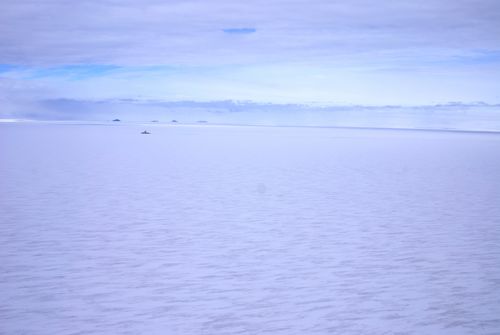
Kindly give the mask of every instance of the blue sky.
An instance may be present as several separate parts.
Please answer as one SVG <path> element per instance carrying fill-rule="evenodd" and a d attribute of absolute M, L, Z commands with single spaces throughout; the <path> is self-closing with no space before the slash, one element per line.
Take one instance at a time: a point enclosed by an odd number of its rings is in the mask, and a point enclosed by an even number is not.
<path fill-rule="evenodd" d="M 21 0 L 0 3 L 0 20 L 2 24 L 0 39 L 0 97 L 6 106 L 14 106 L 19 102 L 41 99 L 79 99 L 83 100 L 134 99 L 213 101 L 230 99 L 280 103 L 383 104 L 413 105 L 443 103 L 452 101 L 500 103 L 500 2 L 494 0 L 352 1 L 312 0 L 237 1 L 223 0 L 204 1 L 112 0 L 107 1 Z"/>

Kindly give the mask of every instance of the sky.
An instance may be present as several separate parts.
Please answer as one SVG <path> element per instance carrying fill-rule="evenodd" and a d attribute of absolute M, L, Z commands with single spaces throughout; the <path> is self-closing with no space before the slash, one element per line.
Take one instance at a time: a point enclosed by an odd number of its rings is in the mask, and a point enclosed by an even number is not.
<path fill-rule="evenodd" d="M 11 114 L 28 102 L 64 99 L 83 101 L 112 101 L 118 99 L 132 99 L 146 101 L 208 101 L 231 100 L 265 103 L 387 105 L 425 105 L 452 102 L 484 102 L 490 104 L 500 104 L 500 0 L 400 0 L 396 1 L 342 0 L 251 0 L 245 1 L 223 0 L 185 1 L 133 0 L 17 0 L 0 2 L 0 99 L 5 110 Z"/>

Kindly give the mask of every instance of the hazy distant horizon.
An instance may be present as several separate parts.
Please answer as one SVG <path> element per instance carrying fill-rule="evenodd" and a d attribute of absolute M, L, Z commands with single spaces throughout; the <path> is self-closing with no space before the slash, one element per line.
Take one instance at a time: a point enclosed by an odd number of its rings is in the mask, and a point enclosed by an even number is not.
<path fill-rule="evenodd" d="M 0 112 L 0 119 L 52 121 L 108 121 L 118 118 L 123 121 L 138 122 L 159 121 L 164 123 L 174 120 L 184 123 L 196 123 L 200 121 L 222 124 L 294 126 L 360 127 L 459 130 L 486 131 L 500 131 L 500 105 L 493 105 L 482 102 L 469 103 L 453 102 L 445 104 L 414 106 L 401 106 L 395 105 L 377 106 L 321 104 L 292 104 L 260 103 L 249 101 L 173 101 L 126 99 L 105 100 L 48 99 L 48 100 L 35 101 L 16 108 L 12 113 Z"/>

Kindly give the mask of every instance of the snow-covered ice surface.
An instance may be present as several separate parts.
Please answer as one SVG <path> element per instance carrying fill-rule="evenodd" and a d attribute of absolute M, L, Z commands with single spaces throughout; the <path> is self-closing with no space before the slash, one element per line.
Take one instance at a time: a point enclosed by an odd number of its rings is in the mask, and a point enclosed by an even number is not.
<path fill-rule="evenodd" d="M 0 123 L 0 334 L 372 334 L 500 334 L 500 135 L 481 133 L 259 127 L 173 126 L 148 127 L 152 135 L 141 135 L 143 125 L 106 125 Z"/>

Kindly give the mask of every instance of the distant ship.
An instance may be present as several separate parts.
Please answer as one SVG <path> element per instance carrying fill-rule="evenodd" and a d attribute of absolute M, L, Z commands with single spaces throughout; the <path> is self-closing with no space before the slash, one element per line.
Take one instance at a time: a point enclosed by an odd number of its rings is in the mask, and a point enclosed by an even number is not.
<path fill-rule="evenodd" d="M 149 134 L 151 133 L 145 130 L 142 132 L 140 133 L 143 134 Z"/>
<path fill-rule="evenodd" d="M 119 122 L 122 120 L 118 119 L 115 119 L 111 121 L 115 122 Z"/>

